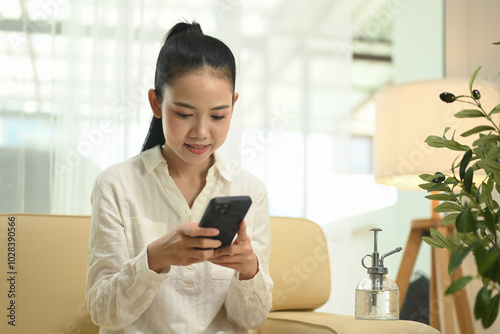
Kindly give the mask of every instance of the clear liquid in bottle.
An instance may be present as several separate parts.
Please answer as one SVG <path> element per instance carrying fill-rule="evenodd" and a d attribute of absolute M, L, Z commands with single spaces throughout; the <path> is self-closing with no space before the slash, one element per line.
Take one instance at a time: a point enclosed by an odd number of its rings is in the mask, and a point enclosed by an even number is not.
<path fill-rule="evenodd" d="M 399 320 L 399 290 L 356 290 L 356 307 L 355 311 L 357 319 L 380 320 Z"/>
<path fill-rule="evenodd" d="M 399 289 L 396 283 L 391 279 L 386 277 L 388 270 L 384 265 L 384 259 L 389 256 L 402 250 L 402 248 L 398 247 L 391 251 L 380 256 L 377 249 L 378 245 L 377 233 L 383 230 L 379 228 L 373 228 L 369 230 L 374 232 L 374 251 L 370 254 L 365 255 L 362 259 L 361 264 L 366 269 L 369 276 L 364 278 L 356 287 L 355 314 L 355 319 L 380 320 L 399 320 Z M 365 265 L 365 258 L 371 258 L 371 266 Z"/>

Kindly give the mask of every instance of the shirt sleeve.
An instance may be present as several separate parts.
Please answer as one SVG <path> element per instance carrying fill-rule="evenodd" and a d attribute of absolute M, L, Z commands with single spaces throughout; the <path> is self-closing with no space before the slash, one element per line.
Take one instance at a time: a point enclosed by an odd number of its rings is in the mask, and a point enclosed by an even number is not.
<path fill-rule="evenodd" d="M 259 270 L 255 277 L 249 280 L 239 280 L 237 271 L 233 277 L 230 284 L 227 298 L 225 304 L 229 320 L 238 325 L 246 328 L 253 329 L 260 327 L 265 320 L 272 306 L 272 293 L 273 283 L 269 273 L 270 241 L 270 224 L 267 194 L 264 190 L 256 203 L 258 208 L 253 224 L 252 243 L 253 249 L 257 256 L 259 263 Z"/>
<path fill-rule="evenodd" d="M 160 287 L 166 278 L 168 274 L 157 274 L 149 269 L 146 248 L 133 258 L 129 257 L 123 224 L 118 211 L 116 202 L 110 190 L 99 177 L 94 184 L 92 192 L 92 217 L 89 244 L 89 258 L 87 275 L 86 298 L 87 306 L 94 323 L 102 327 L 113 330 L 118 330 L 127 326 L 139 318 L 142 313 L 148 308 Z"/>

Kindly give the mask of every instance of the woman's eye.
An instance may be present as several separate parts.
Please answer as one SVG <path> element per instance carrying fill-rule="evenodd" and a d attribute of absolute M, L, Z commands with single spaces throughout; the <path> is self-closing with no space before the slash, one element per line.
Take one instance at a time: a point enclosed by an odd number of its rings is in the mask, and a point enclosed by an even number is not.
<path fill-rule="evenodd" d="M 225 116 L 218 116 L 214 115 L 210 117 L 212 117 L 212 119 L 217 120 L 221 120 L 225 118 Z"/>
<path fill-rule="evenodd" d="M 192 115 L 189 114 L 186 114 L 177 112 L 177 115 L 181 118 L 187 118 Z"/>

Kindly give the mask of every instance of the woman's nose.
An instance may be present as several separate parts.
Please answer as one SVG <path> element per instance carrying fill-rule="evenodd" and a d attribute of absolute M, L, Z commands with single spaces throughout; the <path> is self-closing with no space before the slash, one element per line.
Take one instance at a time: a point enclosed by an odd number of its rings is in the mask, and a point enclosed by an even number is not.
<path fill-rule="evenodd" d="M 207 137 L 208 133 L 208 123 L 205 121 L 207 120 L 200 119 L 196 120 L 191 131 L 191 136 L 194 138 L 198 138 L 202 139 Z"/>

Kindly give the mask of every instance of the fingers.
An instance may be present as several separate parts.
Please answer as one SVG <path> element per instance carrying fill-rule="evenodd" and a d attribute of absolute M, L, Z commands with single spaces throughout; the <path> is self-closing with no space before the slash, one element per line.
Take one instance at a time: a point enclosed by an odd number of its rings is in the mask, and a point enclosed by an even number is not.
<path fill-rule="evenodd" d="M 207 260 L 213 256 L 214 249 L 212 248 L 195 248 L 195 250 L 191 252 L 190 253 L 188 264 L 195 263 L 203 262 Z"/>
<path fill-rule="evenodd" d="M 191 237 L 211 237 L 216 236 L 219 234 L 219 230 L 215 228 L 203 228 L 199 227 L 197 223 L 187 223 L 182 225 L 181 225 L 179 229 L 184 235 Z"/>
<path fill-rule="evenodd" d="M 211 238 L 218 235 L 219 231 L 214 228 L 202 228 L 198 227 L 197 223 L 188 223 L 181 225 L 148 245 L 148 264 L 151 269 L 157 272 L 168 272 L 171 265 L 188 265 L 193 263 L 202 262 L 213 256 L 215 249 L 221 246 L 221 241 Z"/>
<path fill-rule="evenodd" d="M 240 224 L 239 229 L 237 233 L 238 237 L 237 238 L 237 243 L 244 242 L 248 239 L 246 232 L 246 222 L 243 220 Z"/>
<path fill-rule="evenodd" d="M 245 231 L 247 227 L 245 221 L 242 221 L 239 226 L 238 235 L 234 243 L 229 246 L 217 249 L 214 250 L 213 255 L 209 258 L 207 260 L 215 264 L 225 267 L 237 270 L 240 274 L 240 279 L 250 279 L 254 277 L 258 271 L 258 262 L 257 257 L 253 250 L 250 238 Z"/>
<path fill-rule="evenodd" d="M 198 238 L 190 240 L 189 245 L 190 248 L 194 248 L 196 250 L 203 250 L 210 249 L 212 250 L 212 254 L 209 256 L 213 256 L 213 250 L 214 251 L 222 245 L 221 241 L 215 239 L 205 238 Z"/>
<path fill-rule="evenodd" d="M 181 233 L 184 244 L 187 248 L 199 250 L 208 249 L 213 249 L 217 248 L 221 246 L 221 241 L 211 238 L 219 234 L 219 230 L 215 228 L 201 228 L 195 223 L 187 223 L 180 226 L 179 229 Z"/>

